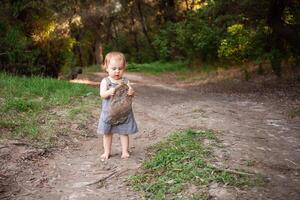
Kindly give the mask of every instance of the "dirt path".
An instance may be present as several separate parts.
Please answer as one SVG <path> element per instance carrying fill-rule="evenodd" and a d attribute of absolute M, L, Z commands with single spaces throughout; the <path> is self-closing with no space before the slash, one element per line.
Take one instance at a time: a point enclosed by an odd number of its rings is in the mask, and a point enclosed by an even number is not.
<path fill-rule="evenodd" d="M 16 181 L 22 188 L 13 199 L 68 199 L 72 200 L 79 199 L 91 200 L 100 199 L 141 199 L 140 195 L 132 190 L 127 184 L 126 179 L 137 171 L 145 157 L 147 147 L 161 140 L 172 132 L 189 128 L 198 129 L 213 129 L 225 147 L 220 151 L 216 151 L 216 165 L 233 168 L 242 169 L 261 174 L 269 181 L 264 188 L 255 188 L 245 191 L 234 189 L 229 189 L 235 199 L 284 199 L 295 200 L 300 198 L 300 118 L 289 118 L 287 113 L 293 108 L 300 105 L 299 98 L 300 90 L 295 86 L 289 89 L 288 96 L 279 94 L 287 91 L 283 89 L 276 92 L 270 91 L 266 93 L 250 92 L 243 92 L 248 88 L 237 92 L 216 92 L 215 86 L 208 86 L 204 88 L 199 86 L 177 86 L 160 81 L 156 78 L 144 77 L 138 74 L 128 74 L 137 92 L 134 104 L 134 109 L 140 132 L 132 137 L 130 146 L 131 156 L 128 160 L 120 160 L 120 151 L 119 138 L 115 136 L 113 143 L 113 157 L 106 162 L 101 162 L 99 158 L 100 151 L 102 151 L 101 140 L 95 137 L 79 141 L 76 148 L 66 148 L 53 154 L 50 158 L 37 162 L 36 168 L 32 169 L 31 180 L 21 179 Z M 93 113 L 95 119 L 90 125 L 95 131 L 99 110 L 94 109 Z M 96 81 L 104 74 L 97 74 L 93 77 L 89 77 L 89 81 Z M 29 177 L 31 172 L 27 172 Z"/>

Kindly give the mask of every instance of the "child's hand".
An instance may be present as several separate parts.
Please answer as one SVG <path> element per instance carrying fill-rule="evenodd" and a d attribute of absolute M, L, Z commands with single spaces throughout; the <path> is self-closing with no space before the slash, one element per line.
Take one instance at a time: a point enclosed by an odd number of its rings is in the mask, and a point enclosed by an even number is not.
<path fill-rule="evenodd" d="M 110 88 L 108 91 L 110 96 L 114 96 L 115 92 L 115 88 Z"/>
<path fill-rule="evenodd" d="M 133 96 L 135 92 L 130 86 L 127 93 L 127 95 L 132 96 Z"/>

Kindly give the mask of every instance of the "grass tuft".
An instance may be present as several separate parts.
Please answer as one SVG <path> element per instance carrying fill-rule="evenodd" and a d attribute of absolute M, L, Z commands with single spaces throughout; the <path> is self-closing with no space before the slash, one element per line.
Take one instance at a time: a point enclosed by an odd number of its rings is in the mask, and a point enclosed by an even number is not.
<path fill-rule="evenodd" d="M 288 115 L 289 115 L 289 117 L 293 118 L 300 117 L 300 108 L 295 108 L 294 110 L 290 111 Z"/>
<path fill-rule="evenodd" d="M 211 148 L 207 147 L 203 147 L 202 143 L 203 139 L 208 139 L 217 142 L 217 139 L 213 133 L 209 131 L 198 131 L 189 130 L 182 132 L 174 133 L 164 141 L 159 143 L 151 148 L 152 156 L 144 162 L 141 172 L 129 178 L 130 182 L 134 189 L 143 192 L 145 198 L 148 199 L 171 199 L 178 198 L 186 187 L 188 185 L 194 185 L 198 187 L 208 186 L 210 184 L 215 182 L 238 187 L 247 186 L 255 184 L 255 181 L 250 179 L 249 176 L 243 175 L 243 173 L 233 173 L 227 170 L 218 169 L 207 162 L 208 158 L 212 156 Z"/>

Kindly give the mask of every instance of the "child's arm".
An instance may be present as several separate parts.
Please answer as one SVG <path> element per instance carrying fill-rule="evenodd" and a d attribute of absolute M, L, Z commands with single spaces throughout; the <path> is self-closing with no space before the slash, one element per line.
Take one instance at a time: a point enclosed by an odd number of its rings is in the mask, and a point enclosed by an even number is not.
<path fill-rule="evenodd" d="M 131 86 L 130 81 L 129 83 L 129 79 L 127 84 L 129 88 L 128 91 L 128 93 L 126 93 L 130 96 L 134 96 L 135 94 L 135 92 Z"/>
<path fill-rule="evenodd" d="M 101 82 L 100 87 L 100 94 L 101 98 L 103 98 L 104 99 L 114 95 L 115 93 L 115 88 L 113 88 L 107 89 L 107 83 L 105 79 L 104 78 Z"/>

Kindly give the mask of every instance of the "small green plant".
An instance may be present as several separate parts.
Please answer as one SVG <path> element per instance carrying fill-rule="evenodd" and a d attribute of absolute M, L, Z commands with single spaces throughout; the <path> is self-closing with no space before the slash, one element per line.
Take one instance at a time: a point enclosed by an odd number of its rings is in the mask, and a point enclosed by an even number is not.
<path fill-rule="evenodd" d="M 255 161 L 253 160 L 246 160 L 245 162 L 246 166 L 250 167 L 255 165 Z"/>
<path fill-rule="evenodd" d="M 244 77 L 246 81 L 249 81 L 251 77 L 251 75 L 249 71 L 248 71 L 246 67 L 243 67 Z"/>
<path fill-rule="evenodd" d="M 289 115 L 291 118 L 300 117 L 300 108 L 295 108 L 295 109 L 289 112 Z"/>
<path fill-rule="evenodd" d="M 164 199 L 167 197 L 171 199 L 177 198 L 181 191 L 185 189 L 186 185 L 192 184 L 192 185 L 200 187 L 207 186 L 213 182 L 240 187 L 247 185 L 252 185 L 256 182 L 248 176 L 241 173 L 234 173 L 229 170 L 219 169 L 209 164 L 208 159 L 213 156 L 210 147 L 203 147 L 202 143 L 203 139 L 208 139 L 217 142 L 217 139 L 213 133 L 209 131 L 200 131 L 186 130 L 188 131 L 178 132 L 173 134 L 164 141 L 157 144 L 151 150 L 152 156 L 144 162 L 141 172 L 130 178 L 131 185 L 137 190 L 143 192 L 146 199 Z"/>
<path fill-rule="evenodd" d="M 269 58 L 271 63 L 272 68 L 275 74 L 279 77 L 281 77 L 282 69 L 282 64 L 283 56 L 281 51 L 277 49 L 273 49 L 270 54 Z"/>
<path fill-rule="evenodd" d="M 198 113 L 205 113 L 205 111 L 204 110 L 200 108 L 197 108 L 195 109 L 191 112 Z"/>

